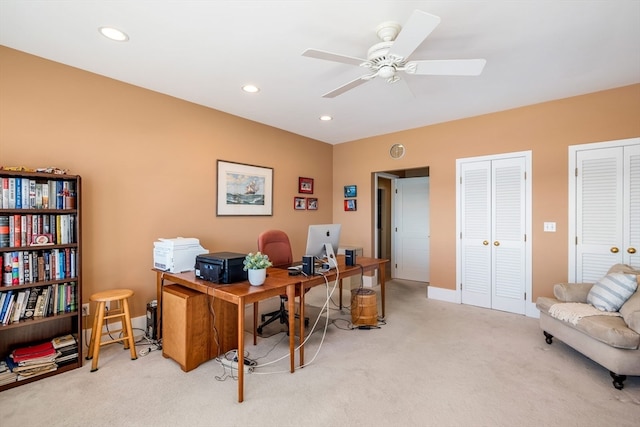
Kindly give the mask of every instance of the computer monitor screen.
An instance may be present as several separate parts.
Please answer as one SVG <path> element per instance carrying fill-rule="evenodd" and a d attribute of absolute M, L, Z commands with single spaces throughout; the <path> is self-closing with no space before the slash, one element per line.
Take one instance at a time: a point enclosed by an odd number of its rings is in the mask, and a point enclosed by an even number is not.
<path fill-rule="evenodd" d="M 325 247 L 326 242 L 332 245 L 334 255 L 338 253 L 339 243 L 340 238 L 341 224 L 315 224 L 309 226 L 308 231 L 307 243 L 305 255 L 312 256 L 319 258 L 323 258 L 326 256 Z"/>

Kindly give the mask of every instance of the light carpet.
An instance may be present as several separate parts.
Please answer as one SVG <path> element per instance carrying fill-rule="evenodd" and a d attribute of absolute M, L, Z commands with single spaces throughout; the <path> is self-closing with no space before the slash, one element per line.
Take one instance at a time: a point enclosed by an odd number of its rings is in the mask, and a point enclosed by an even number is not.
<path fill-rule="evenodd" d="M 323 330 L 315 331 L 304 349 L 307 363 L 320 350 L 312 363 L 292 374 L 288 373 L 288 340 L 285 334 L 267 330 L 257 346 L 251 345 L 251 335 L 246 333 L 248 355 L 262 364 L 284 357 L 277 362 L 246 376 L 244 403 L 237 403 L 237 382 L 229 377 L 222 381 L 226 371 L 212 360 L 185 374 L 176 363 L 155 350 L 133 362 L 118 343 L 101 349 L 99 371 L 91 373 L 88 361 L 82 368 L 0 393 L 0 423 L 3 427 L 26 426 L 398 426 L 636 426 L 640 417 L 640 377 L 628 377 L 623 390 L 617 390 L 612 386 L 608 371 L 557 340 L 551 345 L 546 344 L 537 320 L 514 314 L 426 299 L 425 283 L 395 280 L 387 282 L 387 320 L 378 330 L 350 330 L 348 310 L 338 311 L 333 303 L 329 317 L 332 321 L 323 340 Z M 322 305 L 325 291 L 319 287 L 309 292 L 307 301 L 316 308 Z M 278 304 L 275 299 L 260 306 L 265 312 Z"/>

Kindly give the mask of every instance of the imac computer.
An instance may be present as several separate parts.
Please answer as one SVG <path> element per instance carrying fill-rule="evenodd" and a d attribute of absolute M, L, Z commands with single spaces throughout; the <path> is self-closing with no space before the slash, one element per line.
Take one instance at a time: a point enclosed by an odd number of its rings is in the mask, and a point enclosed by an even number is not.
<path fill-rule="evenodd" d="M 317 259 L 321 259 L 327 257 L 332 257 L 333 261 L 328 261 L 330 268 L 336 268 L 335 254 L 338 252 L 341 228 L 341 224 L 315 224 L 309 226 L 308 231 L 307 242 L 305 256 L 312 256 Z"/>

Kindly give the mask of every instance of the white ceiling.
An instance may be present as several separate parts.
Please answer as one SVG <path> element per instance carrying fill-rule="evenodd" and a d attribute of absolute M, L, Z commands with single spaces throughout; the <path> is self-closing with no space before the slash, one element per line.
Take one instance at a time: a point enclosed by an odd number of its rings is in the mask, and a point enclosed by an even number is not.
<path fill-rule="evenodd" d="M 176 1 L 0 0 L 0 44 L 5 46 L 325 142 L 333 144 L 618 87 L 640 82 L 640 0 L 572 1 L 548 0 L 496 1 L 386 1 L 374 0 L 240 1 Z M 366 59 L 367 48 L 379 41 L 374 31 L 381 22 L 392 20 L 404 25 L 415 8 L 441 17 L 441 23 L 411 56 L 412 60 L 485 58 L 487 62 L 481 77 L 455 77 L 402 75 L 402 80 L 392 85 L 378 78 L 330 100 L 321 96 L 367 72 L 359 67 L 300 56 L 308 47 Z M 98 26 L 112 25 L 126 31 L 131 39 L 125 43 L 109 41 L 98 33 Z M 247 82 L 261 87 L 259 94 L 248 95 L 239 89 Z M 325 114 L 335 116 L 332 122 L 320 122 L 319 116 Z"/>

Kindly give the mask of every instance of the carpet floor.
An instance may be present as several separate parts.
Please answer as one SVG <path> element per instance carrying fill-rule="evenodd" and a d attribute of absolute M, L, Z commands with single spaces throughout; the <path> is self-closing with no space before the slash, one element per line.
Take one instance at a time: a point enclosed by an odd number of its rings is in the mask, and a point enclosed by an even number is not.
<path fill-rule="evenodd" d="M 328 316 L 322 315 L 305 348 L 306 367 L 289 374 L 288 341 L 284 325 L 273 324 L 266 328 L 256 347 L 251 344 L 251 331 L 245 331 L 247 355 L 260 366 L 245 378 L 245 402 L 237 403 L 237 380 L 214 359 L 185 374 L 173 360 L 164 358 L 160 351 L 150 351 L 133 362 L 118 343 L 102 348 L 97 372 L 91 373 L 88 361 L 82 368 L 0 393 L 0 423 L 3 427 L 54 426 L 407 426 L 637 426 L 640 421 L 640 377 L 628 377 L 623 390 L 613 388 L 608 371 L 557 340 L 547 346 L 536 319 L 503 312 L 427 299 L 425 283 L 396 280 L 387 282 L 386 322 L 371 330 L 352 329 L 348 294 L 344 298 L 347 307 L 339 311 L 334 294 Z M 307 294 L 311 324 L 317 320 L 327 292 L 319 286 Z M 260 305 L 263 312 L 278 307 L 277 298 Z M 140 342 L 138 351 L 145 354 L 152 346 Z"/>

